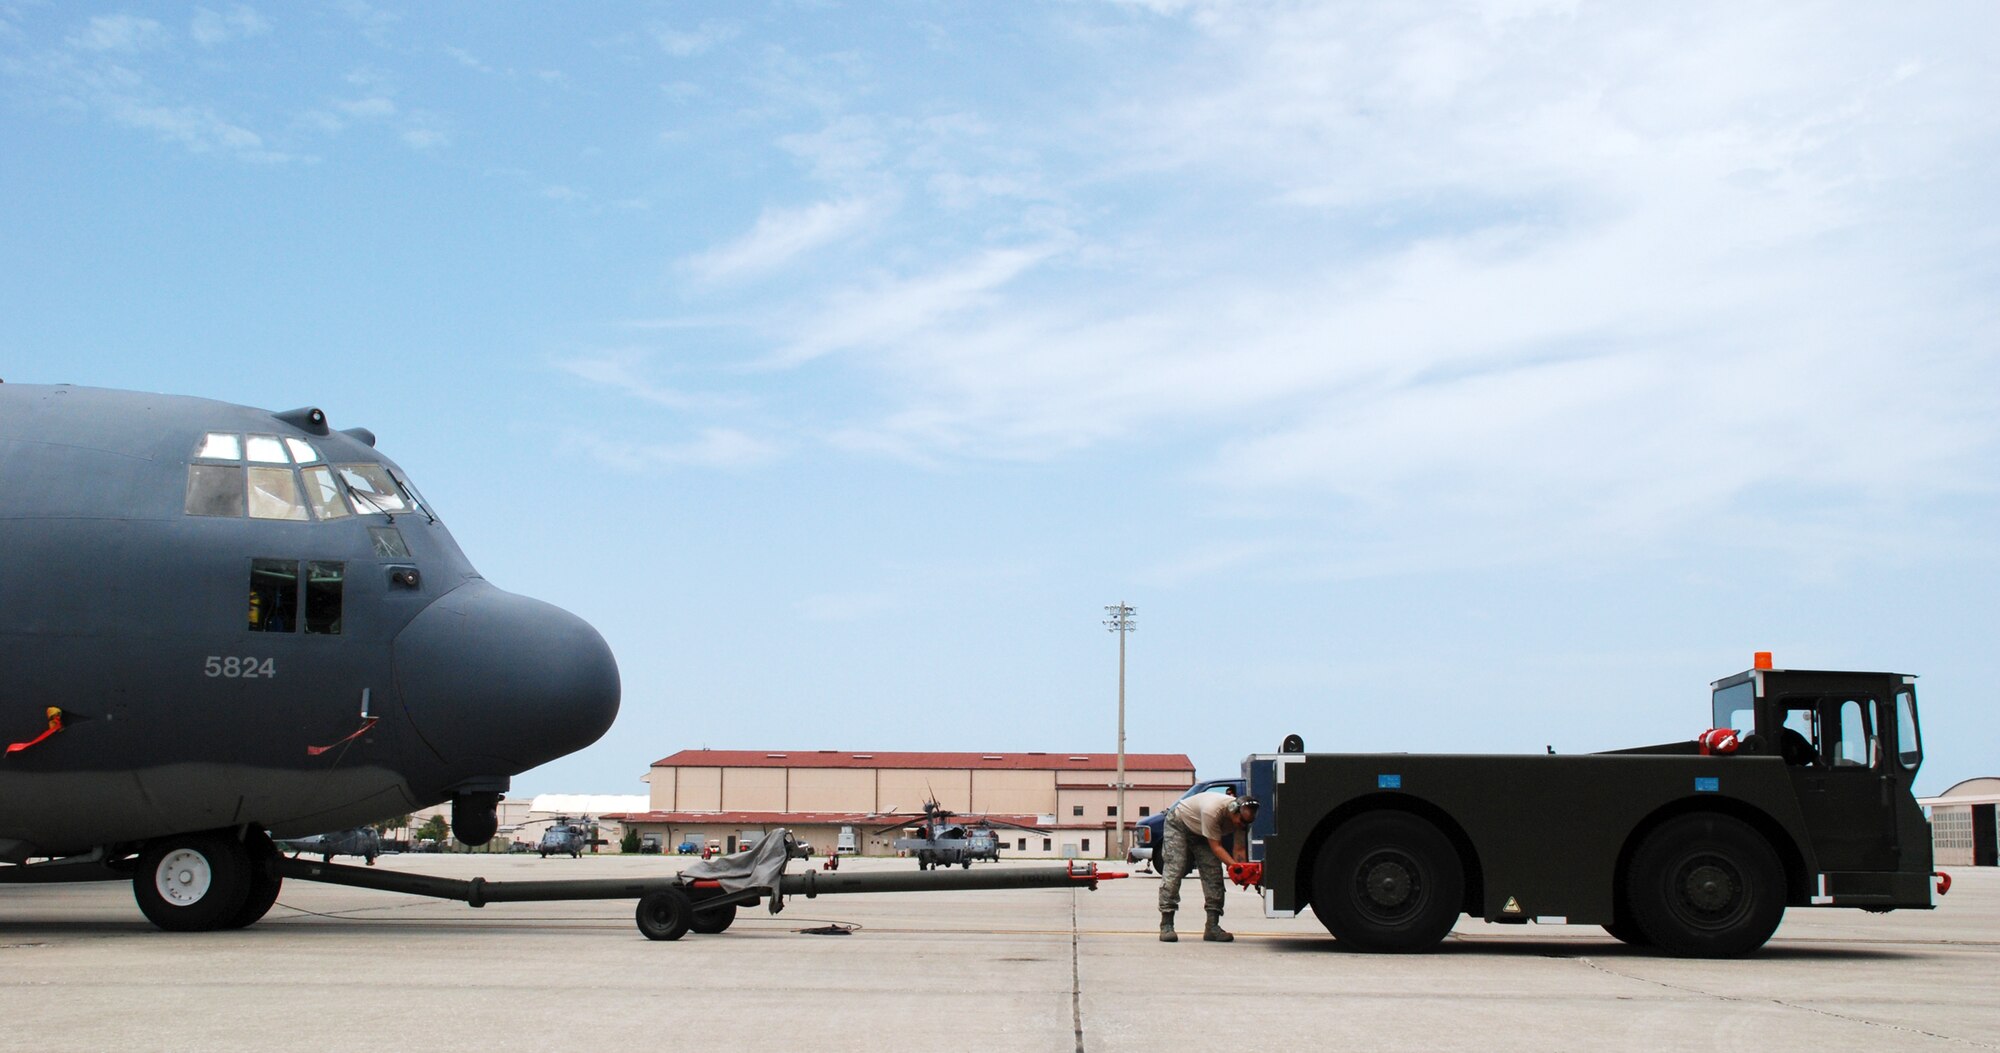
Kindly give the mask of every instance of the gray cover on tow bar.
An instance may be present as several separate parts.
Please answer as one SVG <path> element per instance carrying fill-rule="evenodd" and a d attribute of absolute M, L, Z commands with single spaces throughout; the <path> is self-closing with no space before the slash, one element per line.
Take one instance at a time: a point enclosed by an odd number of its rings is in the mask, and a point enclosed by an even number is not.
<path fill-rule="evenodd" d="M 796 841 L 787 829 L 772 831 L 747 850 L 709 860 L 698 861 L 683 869 L 683 878 L 717 880 L 725 892 L 733 893 L 747 889 L 759 889 L 768 893 L 770 913 L 782 912 L 781 880 L 788 863 L 796 851 Z"/>

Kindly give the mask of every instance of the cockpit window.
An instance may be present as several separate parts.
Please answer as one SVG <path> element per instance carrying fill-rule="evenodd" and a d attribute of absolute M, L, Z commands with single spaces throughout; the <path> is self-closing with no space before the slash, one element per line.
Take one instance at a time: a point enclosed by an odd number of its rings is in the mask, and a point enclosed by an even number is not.
<path fill-rule="evenodd" d="M 301 629 L 301 563 L 292 560 L 254 559 L 251 566 L 247 628 L 254 632 L 293 633 Z M 304 563 L 303 632 L 312 635 L 339 635 L 342 630 L 344 562 L 308 561 Z"/>
<path fill-rule="evenodd" d="M 249 467 L 248 511 L 251 518 L 302 521 L 308 518 L 305 505 L 300 496 L 296 478 L 290 468 Z"/>
<path fill-rule="evenodd" d="M 337 635 L 341 633 L 342 598 L 344 575 L 344 563 L 312 561 L 307 563 L 307 584 L 304 631 L 309 634 Z"/>
<path fill-rule="evenodd" d="M 258 632 L 290 632 L 295 629 L 298 603 L 298 564 L 288 560 L 253 559 L 251 570 L 248 616 L 248 630 Z"/>
<path fill-rule="evenodd" d="M 200 459 L 240 460 L 242 456 L 240 438 L 236 434 L 216 433 L 208 433 L 197 450 L 196 455 Z"/>
<path fill-rule="evenodd" d="M 308 502 L 319 519 L 328 520 L 345 517 L 351 513 L 342 497 L 340 489 L 331 469 L 323 464 L 302 469 L 301 473 Z"/>
<path fill-rule="evenodd" d="M 339 466 L 340 477 L 348 486 L 355 510 L 358 514 L 381 513 L 398 513 L 408 511 L 409 505 L 383 465 L 375 464 L 349 464 Z"/>
<path fill-rule="evenodd" d="M 229 464 L 190 464 L 185 510 L 190 515 L 252 518 L 287 521 L 333 520 L 354 514 L 341 481 L 310 442 L 289 436 L 206 432 L 194 450 L 194 460 L 234 462 Z M 341 472 L 353 479 L 356 472 L 371 489 L 364 510 L 402 511 L 408 503 L 384 498 L 374 491 L 378 486 L 391 497 L 400 492 L 381 466 L 363 465 Z"/>
<path fill-rule="evenodd" d="M 246 459 L 252 463 L 275 464 L 290 464 L 290 458 L 283 443 L 276 436 L 262 435 L 248 435 L 246 442 Z"/>
<path fill-rule="evenodd" d="M 185 506 L 186 514 L 201 516 L 240 517 L 245 514 L 245 485 L 243 469 L 233 466 L 190 465 Z"/>
<path fill-rule="evenodd" d="M 370 529 L 375 555 L 382 558 L 401 559 L 410 559 L 410 552 L 400 531 L 393 527 L 375 527 Z"/>

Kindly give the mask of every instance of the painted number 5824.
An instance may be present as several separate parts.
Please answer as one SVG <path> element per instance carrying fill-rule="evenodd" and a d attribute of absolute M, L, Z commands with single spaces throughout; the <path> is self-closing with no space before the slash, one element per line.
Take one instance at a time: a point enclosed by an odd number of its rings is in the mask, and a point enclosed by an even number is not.
<path fill-rule="evenodd" d="M 273 678 L 277 675 L 274 658 L 207 656 L 204 665 L 205 676 L 212 678 Z"/>

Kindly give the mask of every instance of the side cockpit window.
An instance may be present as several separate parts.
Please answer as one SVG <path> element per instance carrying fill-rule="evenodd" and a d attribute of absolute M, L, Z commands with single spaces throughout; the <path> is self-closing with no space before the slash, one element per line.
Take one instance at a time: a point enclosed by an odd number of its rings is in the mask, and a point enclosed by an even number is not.
<path fill-rule="evenodd" d="M 247 628 L 253 632 L 291 633 L 301 631 L 309 635 L 337 635 L 341 633 L 344 579 L 344 562 L 255 559 L 251 563 Z"/>
<path fill-rule="evenodd" d="M 248 623 L 249 631 L 287 633 L 296 630 L 298 603 L 298 566 L 295 561 L 254 559 L 251 566 Z"/>
<path fill-rule="evenodd" d="M 241 517 L 245 514 L 246 487 L 243 469 L 231 466 L 196 464 L 189 467 L 185 510 L 190 516 Z"/>

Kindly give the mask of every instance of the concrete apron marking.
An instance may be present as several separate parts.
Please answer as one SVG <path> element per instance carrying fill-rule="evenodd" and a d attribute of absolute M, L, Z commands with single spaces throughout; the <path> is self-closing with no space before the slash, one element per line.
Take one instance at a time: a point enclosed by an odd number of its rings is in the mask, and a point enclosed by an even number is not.
<path fill-rule="evenodd" d="M 1741 1004 L 1768 1004 L 1868 1027 L 1957 1043 L 1981 1049 L 1996 1050 L 2000 1047 L 1987 1042 L 1841 1013 L 1776 998 L 1755 998 L 1719 993 L 1648 977 L 1639 976 L 1606 967 L 1589 958 L 1578 956 L 1568 958 L 1600 973 L 1688 994 Z"/>
<path fill-rule="evenodd" d="M 1077 916 L 1078 890 L 1072 888 L 1072 1004 L 1075 1041 L 1075 1053 L 1084 1053 L 1084 1038 L 1083 1025 L 1081 1017 L 1079 952 L 1080 934 Z"/>

